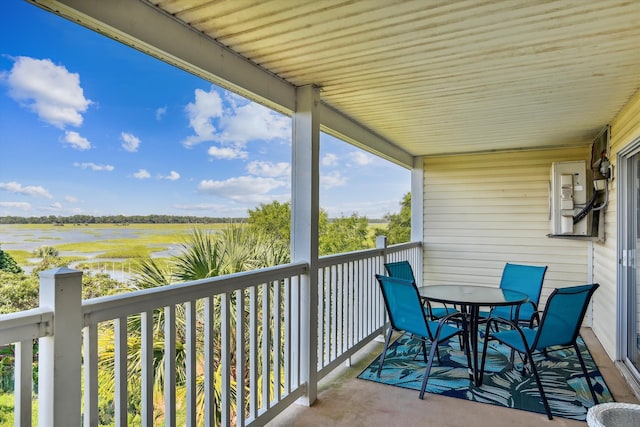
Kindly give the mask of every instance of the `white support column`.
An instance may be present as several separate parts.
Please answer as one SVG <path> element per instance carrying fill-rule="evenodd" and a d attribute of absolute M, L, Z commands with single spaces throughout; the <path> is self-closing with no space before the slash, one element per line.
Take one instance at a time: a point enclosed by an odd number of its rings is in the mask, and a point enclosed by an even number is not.
<path fill-rule="evenodd" d="M 81 403 L 82 331 L 83 323 L 81 307 L 82 272 L 66 268 L 58 268 L 40 272 L 40 306 L 52 309 L 54 313 L 53 335 L 39 339 L 39 382 L 38 391 L 39 399 L 38 418 L 40 426 L 78 426 L 81 419 Z"/>
<path fill-rule="evenodd" d="M 301 296 L 301 380 L 307 383 L 306 396 L 302 399 L 304 404 L 309 405 L 313 404 L 317 397 L 317 392 L 318 304 L 318 280 L 317 275 L 318 245 L 319 193 L 319 142 L 320 130 L 318 113 L 319 103 L 319 88 L 314 86 L 306 86 L 296 89 L 296 110 L 293 116 L 292 181 L 292 198 L 291 253 L 293 262 L 302 261 L 307 262 L 310 267 L 308 274 L 302 277 Z"/>
<path fill-rule="evenodd" d="M 424 157 L 415 157 L 411 174 L 411 230 L 410 239 L 412 242 L 417 241 L 424 241 Z M 416 278 L 421 283 L 424 279 L 422 272 L 423 272 L 424 259 L 415 266 L 419 270 L 415 272 Z"/>

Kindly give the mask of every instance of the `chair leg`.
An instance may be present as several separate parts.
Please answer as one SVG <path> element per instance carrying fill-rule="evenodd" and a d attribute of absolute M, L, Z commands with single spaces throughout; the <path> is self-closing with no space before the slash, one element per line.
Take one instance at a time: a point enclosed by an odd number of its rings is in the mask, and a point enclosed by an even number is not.
<path fill-rule="evenodd" d="M 377 373 L 377 377 L 379 378 L 381 373 L 382 367 L 386 356 L 386 352 L 389 346 L 389 345 L 393 331 L 394 330 L 390 327 L 389 326 L 387 336 L 385 340 L 384 350 L 383 350 Z"/>
<path fill-rule="evenodd" d="M 531 369 L 533 373 L 537 383 L 541 398 L 543 402 L 548 419 L 551 420 L 553 419 L 549 405 L 545 394 L 542 385 L 540 377 L 531 354 L 528 350 L 526 357 L 530 361 Z"/>
<path fill-rule="evenodd" d="M 439 357 L 438 346 L 439 332 L 432 342 L 428 360 L 421 388 L 419 395 L 419 398 L 422 400 L 424 396 L 430 373 L 433 361 L 434 355 L 438 354 L 438 359 Z"/>
<path fill-rule="evenodd" d="M 594 389 L 583 359 L 581 355 L 580 350 L 576 342 L 574 342 L 573 346 L 578 358 L 587 383 L 589 388 L 595 405 L 599 403 Z"/>
<path fill-rule="evenodd" d="M 490 321 L 487 321 L 486 328 L 485 326 L 484 342 L 481 359 L 481 365 L 479 375 L 479 381 L 481 385 L 482 383 L 484 374 L 485 366 L 487 351 L 489 346 L 490 336 L 489 332 L 490 330 Z M 470 364 L 470 357 L 468 357 L 469 361 Z"/>

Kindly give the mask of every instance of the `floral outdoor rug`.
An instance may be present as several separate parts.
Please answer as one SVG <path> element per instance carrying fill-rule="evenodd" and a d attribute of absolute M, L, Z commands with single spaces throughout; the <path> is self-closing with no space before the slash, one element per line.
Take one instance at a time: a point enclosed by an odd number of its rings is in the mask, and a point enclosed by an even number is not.
<path fill-rule="evenodd" d="M 509 366 L 510 350 L 494 341 L 490 342 L 487 354 L 483 384 L 479 387 L 472 385 L 469 379 L 466 355 L 460 349 L 458 339 L 454 338 L 446 345 L 440 344 L 440 363 L 434 359 L 426 391 L 430 393 L 546 414 L 535 379 L 529 368 L 523 376 L 521 359 L 516 355 L 515 360 L 515 369 Z M 562 349 L 550 353 L 546 359 L 541 356 L 534 356 L 553 416 L 585 421 L 587 410 L 594 404 L 577 357 L 573 349 Z M 376 358 L 357 378 L 420 391 L 426 365 L 422 356 L 419 342 L 403 335 L 389 346 L 380 378 L 376 377 L 380 357 Z M 600 404 L 613 401 L 611 394 L 582 339 L 578 337 L 578 342 Z"/>

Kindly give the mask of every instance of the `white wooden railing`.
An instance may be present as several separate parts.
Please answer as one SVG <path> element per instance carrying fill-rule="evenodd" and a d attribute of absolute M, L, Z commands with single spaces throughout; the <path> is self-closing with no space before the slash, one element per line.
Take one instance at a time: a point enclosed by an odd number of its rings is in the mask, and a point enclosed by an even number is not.
<path fill-rule="evenodd" d="M 116 425 L 232 425 L 264 424 L 305 394 L 308 380 L 319 380 L 381 332 L 385 323 L 384 308 L 374 275 L 383 271 L 383 262 L 407 258 L 417 270 L 422 263 L 420 243 L 412 243 L 388 247 L 383 243 L 376 249 L 323 257 L 318 262 L 318 306 L 312 307 L 304 301 L 302 287 L 309 272 L 307 263 L 294 263 L 270 268 L 81 301 L 81 272 L 62 268 L 41 273 L 40 307 L 35 310 L 0 316 L 0 345 L 12 344 L 15 349 L 15 425 L 31 426 L 32 406 L 38 405 L 39 425 L 73 425 L 98 426 L 101 420 Z M 32 401 L 33 341 L 39 339 L 37 399 Z M 317 353 L 317 376 L 304 371 L 304 360 L 309 351 Z M 304 331 L 304 316 L 317 316 L 317 331 Z M 317 349 L 304 348 L 304 334 L 317 333 Z"/>

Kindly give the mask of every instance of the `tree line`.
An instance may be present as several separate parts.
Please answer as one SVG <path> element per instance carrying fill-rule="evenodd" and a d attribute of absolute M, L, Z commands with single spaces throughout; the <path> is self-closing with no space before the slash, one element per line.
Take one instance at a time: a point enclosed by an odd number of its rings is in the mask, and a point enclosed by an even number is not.
<path fill-rule="evenodd" d="M 209 217 L 187 216 L 165 215 L 154 214 L 152 215 L 131 215 L 127 216 L 123 215 L 101 216 L 83 215 L 61 216 L 50 215 L 48 216 L 32 216 L 28 217 L 14 216 L 0 216 L 0 224 L 10 225 L 11 224 L 49 224 L 56 225 L 115 224 L 119 225 L 134 224 L 208 224 L 231 223 L 245 223 L 248 219 L 244 217 Z M 367 219 L 371 223 L 381 223 L 386 222 L 385 219 Z M 329 219 L 330 222 L 336 219 Z"/>
<path fill-rule="evenodd" d="M 0 217 L 0 224 L 53 224 L 57 225 L 76 224 L 116 224 L 120 225 L 131 224 L 202 224 L 225 223 L 242 223 L 246 221 L 246 218 L 223 217 L 209 217 L 187 216 L 165 215 L 154 214 L 152 215 L 117 215 L 99 216 L 85 215 L 57 216 L 53 215 L 36 217 L 4 216 Z"/>

